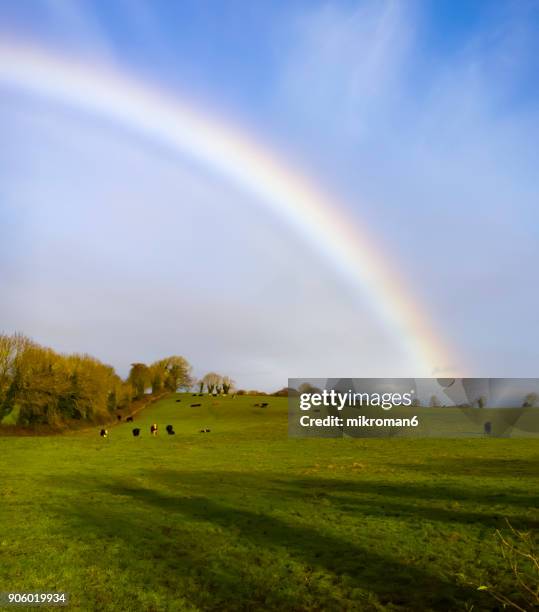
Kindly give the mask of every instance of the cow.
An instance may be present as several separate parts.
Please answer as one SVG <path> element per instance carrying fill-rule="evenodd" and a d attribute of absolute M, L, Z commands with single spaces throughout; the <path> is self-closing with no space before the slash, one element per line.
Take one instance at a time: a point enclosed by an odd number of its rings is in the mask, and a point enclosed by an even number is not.
<path fill-rule="evenodd" d="M 134 428 L 132 431 L 134 437 L 138 437 L 140 433 L 140 429 L 138 428 Z"/>
<path fill-rule="evenodd" d="M 122 417 L 121 415 L 117 415 L 117 420 L 120 421 L 121 421 Z"/>
<path fill-rule="evenodd" d="M 166 430 L 169 435 L 175 435 L 175 432 L 172 424 L 171 426 L 170 424 L 166 426 Z"/>
<path fill-rule="evenodd" d="M 191 404 L 191 407 L 199 407 L 202 405 L 199 403 L 195 404 Z"/>
<path fill-rule="evenodd" d="M 177 404 L 179 402 L 181 402 L 181 399 L 176 399 Z"/>
<path fill-rule="evenodd" d="M 133 418 L 134 417 L 131 416 L 127 417 L 126 422 L 133 422 Z"/>
<path fill-rule="evenodd" d="M 108 430 L 104 429 L 101 429 L 100 432 L 100 436 L 104 438 L 106 438 L 108 435 Z"/>
<path fill-rule="evenodd" d="M 154 423 L 154 424 L 151 425 L 150 429 L 151 435 L 156 436 L 157 436 L 158 432 L 158 425 Z"/>
<path fill-rule="evenodd" d="M 208 433 L 212 430 L 209 429 L 205 429 L 205 432 Z"/>

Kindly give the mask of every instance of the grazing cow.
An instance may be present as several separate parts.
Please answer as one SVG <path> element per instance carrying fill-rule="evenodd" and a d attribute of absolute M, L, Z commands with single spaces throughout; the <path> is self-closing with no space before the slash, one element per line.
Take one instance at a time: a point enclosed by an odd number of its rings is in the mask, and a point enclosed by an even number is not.
<path fill-rule="evenodd" d="M 195 393 L 192 394 L 193 398 L 194 397 L 198 395 Z"/>
<path fill-rule="evenodd" d="M 117 415 L 117 420 L 120 421 L 121 421 L 122 417 L 121 415 Z"/>
<path fill-rule="evenodd" d="M 140 429 L 138 428 L 134 428 L 132 431 L 134 437 L 138 437 L 140 434 Z"/>
<path fill-rule="evenodd" d="M 154 423 L 155 424 L 152 424 L 150 429 L 151 435 L 156 436 L 157 436 L 158 432 L 158 425 Z"/>
<path fill-rule="evenodd" d="M 266 403 L 261 403 L 260 406 L 261 407 L 263 408 L 268 406 L 269 405 L 266 401 Z"/>
<path fill-rule="evenodd" d="M 204 394 L 203 393 L 199 393 L 198 396 L 203 396 Z"/>
<path fill-rule="evenodd" d="M 199 403 L 195 404 L 191 404 L 191 407 L 199 407 L 202 405 Z"/>
<path fill-rule="evenodd" d="M 181 402 L 181 399 L 176 399 L 176 402 Z"/>
<path fill-rule="evenodd" d="M 131 416 L 127 417 L 126 422 L 133 422 L 133 418 L 134 417 Z"/>
<path fill-rule="evenodd" d="M 172 425 L 168 424 L 170 425 L 167 425 L 166 430 L 169 435 L 175 435 L 175 432 Z"/>
<path fill-rule="evenodd" d="M 108 430 L 104 429 L 101 429 L 100 432 L 100 436 L 104 438 L 106 438 L 108 435 Z"/>

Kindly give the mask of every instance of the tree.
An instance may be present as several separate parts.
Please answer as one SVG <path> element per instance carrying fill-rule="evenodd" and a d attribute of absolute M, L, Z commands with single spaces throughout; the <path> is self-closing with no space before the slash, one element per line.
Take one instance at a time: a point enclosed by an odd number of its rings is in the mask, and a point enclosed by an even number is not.
<path fill-rule="evenodd" d="M 227 396 L 234 384 L 234 382 L 230 377 L 226 376 L 225 375 L 222 379 L 222 385 L 223 393 Z"/>
<path fill-rule="evenodd" d="M 106 423 L 116 409 L 129 407 L 134 398 L 139 399 L 144 396 L 146 389 L 151 386 L 153 394 L 165 389 L 172 391 L 182 388 L 189 388 L 193 383 L 191 376 L 191 367 L 184 357 L 172 356 L 154 363 L 149 367 L 143 363 L 138 362 L 131 364 L 128 380 L 122 381 L 113 368 L 86 354 L 63 355 L 40 345 L 21 335 L 0 335 L 0 423 L 9 415 L 9 423 L 25 426 L 44 425 L 61 428 L 72 420 L 84 420 L 95 423 Z"/>
<path fill-rule="evenodd" d="M 0 421 L 8 414 L 14 415 L 11 421 L 23 425 L 47 424 L 53 426 L 60 426 L 72 419 L 103 420 L 107 419 L 116 402 L 117 391 L 123 384 L 112 368 L 87 355 L 60 355 L 51 349 L 43 347 L 21 335 L 8 336 L 0 335 Z"/>
<path fill-rule="evenodd" d="M 157 394 L 161 392 L 163 388 L 164 383 L 164 379 L 165 373 L 159 362 L 157 362 L 152 364 L 149 368 L 150 378 L 150 383 L 152 390 L 152 394 Z"/>
<path fill-rule="evenodd" d="M 188 361 L 183 356 L 172 356 L 167 358 L 166 359 L 166 370 L 165 387 L 170 391 L 176 392 L 179 389 L 188 389 L 193 384 L 193 380 L 191 376 L 191 372 L 192 368 Z"/>
<path fill-rule="evenodd" d="M 122 381 L 113 368 L 88 355 L 82 354 L 63 355 L 40 345 L 21 335 L 0 335 L 0 422 L 9 415 L 9 423 L 26 426 L 47 425 L 60 428 L 72 420 L 85 420 L 95 423 L 105 423 L 117 408 L 128 408 L 134 398 L 141 399 L 150 385 L 154 394 L 164 389 L 175 391 L 179 388 L 192 386 L 191 367 L 184 357 L 172 356 L 154 363 L 149 367 L 143 363 L 132 363 L 127 381 Z"/>
<path fill-rule="evenodd" d="M 197 384 L 199 388 L 199 393 L 203 393 L 204 387 L 204 382 L 202 379 L 198 381 Z"/>
<path fill-rule="evenodd" d="M 191 376 L 191 366 L 187 360 L 181 356 L 171 356 L 155 362 L 149 367 L 152 374 L 152 390 L 155 394 L 163 388 L 168 391 L 175 392 L 179 389 L 183 388 L 187 389 L 193 385 L 193 380 Z"/>
<path fill-rule="evenodd" d="M 221 383 L 221 376 L 214 372 L 210 372 L 205 375 L 202 380 L 206 386 L 208 393 L 211 394 L 215 391 L 217 386 Z"/>
<path fill-rule="evenodd" d="M 440 405 L 440 403 L 438 398 L 436 395 L 432 395 L 430 399 L 430 407 L 439 407 Z"/>
<path fill-rule="evenodd" d="M 135 391 L 135 398 L 140 399 L 144 396 L 146 388 L 151 384 L 151 379 L 150 370 L 146 364 L 142 363 L 132 363 L 128 379 L 128 381 L 133 387 Z"/>

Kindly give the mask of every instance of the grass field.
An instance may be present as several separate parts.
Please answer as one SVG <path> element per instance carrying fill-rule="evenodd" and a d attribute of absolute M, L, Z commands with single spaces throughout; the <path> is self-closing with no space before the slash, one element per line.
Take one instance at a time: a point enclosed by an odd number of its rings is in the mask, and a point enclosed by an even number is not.
<path fill-rule="evenodd" d="M 286 399 L 269 398 L 268 409 L 253 408 L 256 397 L 215 400 L 186 394 L 162 400 L 134 417 L 142 437 L 132 438 L 130 423 L 112 427 L 108 439 L 100 439 L 97 428 L 54 437 L 0 437 L 0 591 L 68 591 L 75 610 L 362 610 L 495 609 L 492 596 L 468 584 L 496 583 L 507 595 L 514 589 L 511 575 L 500 555 L 494 536 L 495 529 L 505 527 L 505 516 L 519 530 L 539 527 L 539 447 L 536 439 L 416 440 L 287 439 Z M 160 424 L 160 436 L 151 439 L 148 428 L 153 421 Z M 177 434 L 167 437 L 164 426 L 173 423 Z M 204 404 L 200 409 L 188 406 L 195 400 Z M 199 434 L 201 428 L 211 428 L 211 433 Z"/>

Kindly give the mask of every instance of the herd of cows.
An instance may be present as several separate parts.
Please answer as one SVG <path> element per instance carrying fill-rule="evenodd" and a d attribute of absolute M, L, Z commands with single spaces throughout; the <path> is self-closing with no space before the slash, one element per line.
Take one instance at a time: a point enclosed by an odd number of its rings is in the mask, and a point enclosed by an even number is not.
<path fill-rule="evenodd" d="M 150 433 L 153 437 L 158 435 L 158 424 L 155 423 L 150 426 Z M 168 424 L 165 429 L 168 435 L 176 435 L 172 424 Z M 132 435 L 135 437 L 139 437 L 141 432 L 141 428 L 132 428 Z M 104 428 L 100 430 L 100 435 L 103 439 L 108 437 L 108 430 Z M 254 404 L 254 406 L 264 408 L 268 406 L 268 402 Z M 211 433 L 210 429 L 207 428 L 199 430 L 199 433 Z M 201 407 L 202 403 L 190 404 L 190 407 Z M 126 422 L 133 422 L 133 416 L 126 417 Z M 122 416 L 117 414 L 117 420 L 121 422 Z M 198 395 L 202 396 L 204 394 L 193 394 L 194 397 Z M 181 399 L 176 399 L 176 402 L 181 402 Z M 234 400 L 235 395 L 233 397 Z"/>
<path fill-rule="evenodd" d="M 158 424 L 154 423 L 150 427 L 150 434 L 157 437 L 159 428 L 158 429 Z M 174 426 L 170 424 L 165 428 L 168 435 L 175 435 Z M 141 432 L 141 428 L 133 428 L 132 433 L 134 437 L 139 437 Z M 109 433 L 107 429 L 100 429 L 100 437 L 104 438 L 108 437 L 108 433 Z M 210 429 L 204 429 L 199 431 L 202 433 L 210 432 Z M 129 417 L 129 421 L 133 421 L 133 417 Z"/>
<path fill-rule="evenodd" d="M 158 435 L 159 428 L 157 423 L 153 423 L 150 427 L 150 433 L 153 437 Z M 165 428 L 168 435 L 175 435 L 174 427 L 170 423 Z M 132 433 L 134 437 L 139 437 L 141 432 L 141 428 L 133 428 Z M 104 428 L 100 430 L 100 436 L 103 438 L 108 438 L 108 430 Z M 208 433 L 212 430 L 208 429 L 202 429 L 199 433 Z M 125 420 L 132 422 L 134 418 L 130 417 Z"/>

